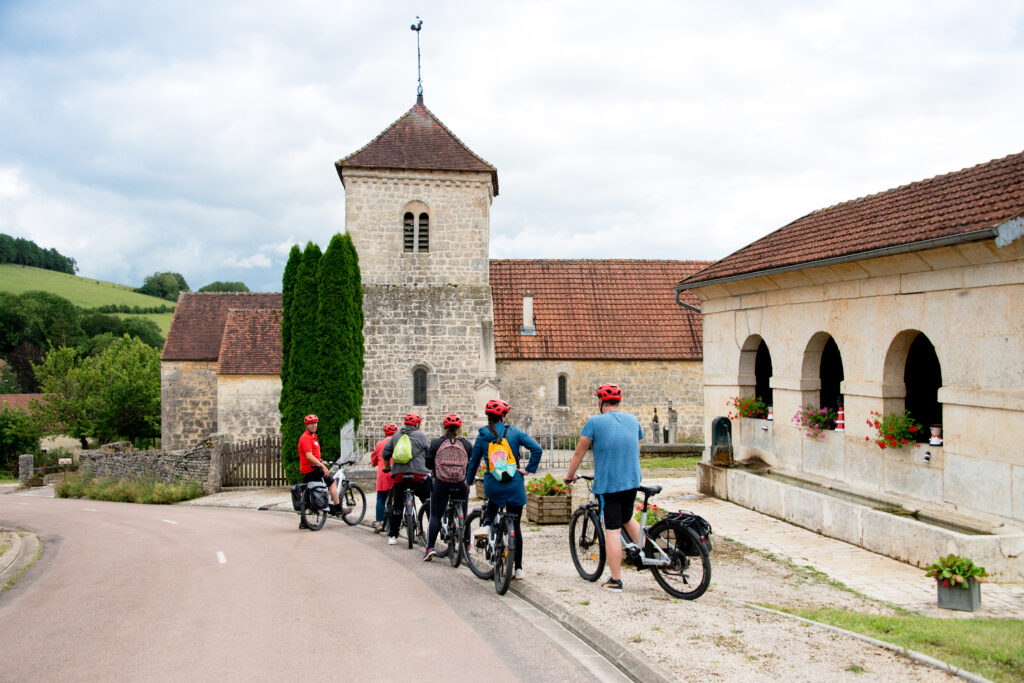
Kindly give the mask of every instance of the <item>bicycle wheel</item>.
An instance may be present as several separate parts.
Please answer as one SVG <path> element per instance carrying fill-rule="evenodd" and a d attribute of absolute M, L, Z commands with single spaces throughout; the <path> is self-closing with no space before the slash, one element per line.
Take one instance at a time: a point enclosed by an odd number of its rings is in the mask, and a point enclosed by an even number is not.
<path fill-rule="evenodd" d="M 406 534 L 409 549 L 413 548 L 417 524 L 415 508 L 415 503 L 411 501 L 407 501 L 404 510 L 404 521 L 406 528 Z"/>
<path fill-rule="evenodd" d="M 326 510 L 320 510 L 316 509 L 310 504 L 308 495 L 304 495 L 300 513 L 302 520 L 311 531 L 315 531 L 321 529 L 324 525 L 327 519 L 328 514 Z"/>
<path fill-rule="evenodd" d="M 487 555 L 487 538 L 475 538 L 474 534 L 480 527 L 482 512 L 479 508 L 470 513 L 466 519 L 462 538 L 463 554 L 467 564 L 475 576 L 486 581 L 493 578 L 493 566 Z"/>
<path fill-rule="evenodd" d="M 514 571 L 515 542 L 514 527 L 509 519 L 505 518 L 496 531 L 494 555 L 494 583 L 496 591 L 499 595 L 503 595 L 508 591 Z"/>
<path fill-rule="evenodd" d="M 461 564 L 462 554 L 462 544 L 460 541 L 461 535 L 464 528 L 464 516 L 461 504 L 456 506 L 456 509 L 449 513 L 447 534 L 448 542 L 448 556 L 450 563 L 453 568 L 457 568 Z"/>
<path fill-rule="evenodd" d="M 367 504 L 365 495 L 361 487 L 355 484 L 346 484 L 342 493 L 341 502 L 342 506 L 352 508 L 351 512 L 343 516 L 343 520 L 349 525 L 354 526 L 360 523 L 365 515 Z"/>
<path fill-rule="evenodd" d="M 692 600 L 700 597 L 708 588 L 711 578 L 711 562 L 705 546 L 691 529 L 682 525 L 665 523 L 656 525 L 648 532 L 655 545 L 672 558 L 670 565 L 661 567 L 651 566 L 651 570 L 656 580 L 665 591 L 677 598 Z"/>
<path fill-rule="evenodd" d="M 569 530 L 569 537 L 571 556 L 575 567 L 581 577 L 592 582 L 598 580 L 602 575 L 606 560 L 606 553 L 604 533 L 596 512 L 590 508 L 581 507 L 575 511 L 571 519 Z"/>

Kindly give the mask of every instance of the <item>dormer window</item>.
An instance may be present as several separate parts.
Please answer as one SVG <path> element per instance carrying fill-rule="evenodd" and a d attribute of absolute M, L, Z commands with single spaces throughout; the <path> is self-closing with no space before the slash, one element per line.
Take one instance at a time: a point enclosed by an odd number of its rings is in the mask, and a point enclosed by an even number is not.
<path fill-rule="evenodd" d="M 410 211 L 405 211 L 403 218 L 403 251 L 411 253 L 417 252 L 424 253 L 429 252 L 429 215 L 424 211 L 417 213 Z"/>

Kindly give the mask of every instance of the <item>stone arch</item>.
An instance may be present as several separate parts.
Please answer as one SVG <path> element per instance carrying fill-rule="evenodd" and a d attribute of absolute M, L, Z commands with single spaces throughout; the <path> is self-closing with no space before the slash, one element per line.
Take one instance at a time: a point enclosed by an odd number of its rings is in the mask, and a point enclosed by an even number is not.
<path fill-rule="evenodd" d="M 841 384 L 844 378 L 844 373 L 841 353 L 835 340 L 828 332 L 820 331 L 813 334 L 804 350 L 801 368 L 802 403 L 809 403 L 820 408 L 825 407 L 836 409 L 844 403 L 841 391 Z"/>
<path fill-rule="evenodd" d="M 414 200 L 406 203 L 401 212 L 401 220 L 403 235 L 403 252 L 429 252 L 429 216 L 430 210 L 427 204 L 419 200 Z"/>
<path fill-rule="evenodd" d="M 927 427 L 932 424 L 942 424 L 942 406 L 938 399 L 938 391 L 942 385 L 941 364 L 934 346 L 929 338 L 920 330 L 904 330 L 895 336 L 887 351 L 883 368 L 883 412 L 897 412 L 908 410 L 913 418 L 925 427 L 920 433 L 920 439 L 925 440 L 928 433 Z"/>
<path fill-rule="evenodd" d="M 746 339 L 741 347 L 739 362 L 738 382 L 740 396 L 746 396 L 751 395 L 760 396 L 768 407 L 773 404 L 773 396 L 770 380 L 773 373 L 771 355 L 767 343 L 760 335 L 753 334 Z"/>

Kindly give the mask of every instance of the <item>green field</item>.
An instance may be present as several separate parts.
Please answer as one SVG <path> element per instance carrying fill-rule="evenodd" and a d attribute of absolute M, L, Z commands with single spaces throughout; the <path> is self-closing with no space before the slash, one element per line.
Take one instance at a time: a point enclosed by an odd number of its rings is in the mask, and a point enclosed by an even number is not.
<path fill-rule="evenodd" d="M 82 308 L 93 308 L 109 304 L 145 307 L 172 305 L 174 303 L 160 298 L 136 293 L 128 286 L 66 274 L 48 270 L 12 264 L 0 264 L 0 290 L 20 294 L 27 291 L 38 290 L 50 292 L 66 298 L 73 304 Z M 168 333 L 173 313 L 163 314 L 145 314 L 140 316 L 154 321 L 160 328 L 165 337 Z M 122 317 L 130 317 L 124 314 L 118 314 Z"/>

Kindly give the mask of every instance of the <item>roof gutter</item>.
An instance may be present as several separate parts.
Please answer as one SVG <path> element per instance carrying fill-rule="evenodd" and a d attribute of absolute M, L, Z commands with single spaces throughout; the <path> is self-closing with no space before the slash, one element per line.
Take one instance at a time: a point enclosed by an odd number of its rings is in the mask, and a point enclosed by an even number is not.
<path fill-rule="evenodd" d="M 674 289 L 677 295 L 677 302 L 684 306 L 678 297 L 682 291 L 698 288 L 807 269 L 888 256 L 996 238 L 1005 233 L 1011 234 L 1024 228 L 1024 222 L 1019 217 L 998 226 L 977 231 L 877 249 L 824 259 L 785 266 L 690 283 L 681 282 Z"/>
<path fill-rule="evenodd" d="M 682 290 L 677 286 L 675 289 L 676 294 L 675 301 L 678 305 L 687 309 L 695 312 L 701 315 L 702 311 L 701 308 L 688 303 L 684 302 L 680 299 L 681 293 L 682 295 Z"/>

